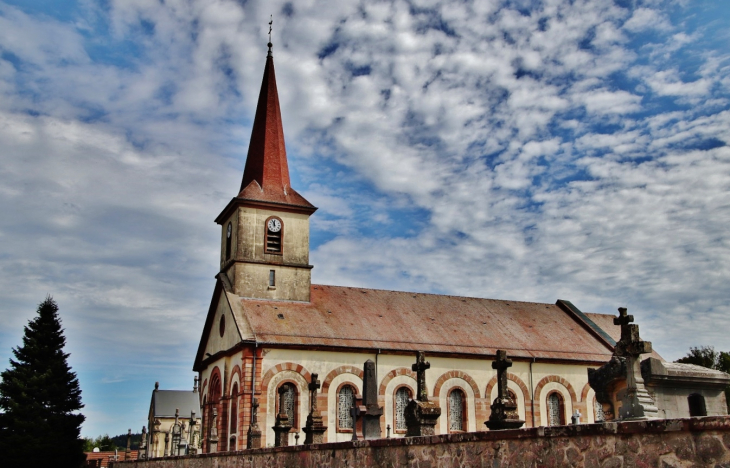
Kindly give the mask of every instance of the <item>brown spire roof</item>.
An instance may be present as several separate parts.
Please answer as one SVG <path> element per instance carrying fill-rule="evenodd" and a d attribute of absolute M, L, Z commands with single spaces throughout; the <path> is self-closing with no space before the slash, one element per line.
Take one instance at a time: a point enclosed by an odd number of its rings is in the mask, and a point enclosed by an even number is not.
<path fill-rule="evenodd" d="M 290 187 L 290 182 L 282 122 L 277 89 L 272 53 L 270 43 L 258 102 L 250 142 L 241 188 L 238 198 L 267 202 L 280 203 L 314 208 L 310 203 Z"/>

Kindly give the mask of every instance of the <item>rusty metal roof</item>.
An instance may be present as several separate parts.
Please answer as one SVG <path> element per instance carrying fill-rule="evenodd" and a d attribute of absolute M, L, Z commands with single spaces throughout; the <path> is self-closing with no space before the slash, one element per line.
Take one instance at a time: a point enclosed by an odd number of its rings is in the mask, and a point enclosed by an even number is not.
<path fill-rule="evenodd" d="M 259 98 L 257 105 L 242 182 L 238 198 L 312 207 L 310 203 L 290 187 L 290 181 L 281 114 L 277 90 L 273 58 L 270 53 L 267 57 Z"/>
<path fill-rule="evenodd" d="M 556 305 L 550 304 L 475 298 L 320 285 L 311 285 L 311 302 L 307 303 L 261 300 L 241 298 L 234 314 L 256 342 L 280 345 L 374 349 L 409 352 L 419 350 L 434 353 L 482 355 L 494 355 L 497 349 L 505 349 L 510 357 L 600 362 L 609 361 L 612 351 L 569 314 Z"/>

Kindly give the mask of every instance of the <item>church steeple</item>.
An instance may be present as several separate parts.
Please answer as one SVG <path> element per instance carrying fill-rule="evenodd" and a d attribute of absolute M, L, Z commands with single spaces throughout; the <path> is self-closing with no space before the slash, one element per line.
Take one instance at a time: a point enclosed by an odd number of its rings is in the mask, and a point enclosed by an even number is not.
<path fill-rule="evenodd" d="M 240 191 L 215 220 L 222 227 L 221 248 L 221 281 L 227 292 L 246 298 L 303 301 L 309 300 L 312 267 L 309 263 L 309 216 L 318 209 L 291 188 L 281 115 L 270 41 L 269 48 Z"/>
<path fill-rule="evenodd" d="M 312 205 L 291 188 L 282 122 L 273 59 L 271 51 L 272 43 L 268 42 L 269 48 L 251 136 L 247 158 L 240 191 L 237 197 L 242 198 L 301 206 L 312 207 Z"/>

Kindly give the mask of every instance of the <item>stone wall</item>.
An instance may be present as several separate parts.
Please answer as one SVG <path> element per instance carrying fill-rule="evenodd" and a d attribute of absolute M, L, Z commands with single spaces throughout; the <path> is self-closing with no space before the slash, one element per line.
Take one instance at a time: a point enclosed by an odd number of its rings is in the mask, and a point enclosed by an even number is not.
<path fill-rule="evenodd" d="M 301 446 L 202 455 L 195 457 L 176 457 L 151 461 L 118 462 L 113 464 L 114 468 L 268 468 L 410 467 L 417 468 L 486 467 L 595 467 L 608 468 L 631 467 L 730 467 L 730 417 L 706 417 L 700 418 L 611 423 L 468 433 L 399 439 L 384 439 L 326 444 L 306 448 Z"/>

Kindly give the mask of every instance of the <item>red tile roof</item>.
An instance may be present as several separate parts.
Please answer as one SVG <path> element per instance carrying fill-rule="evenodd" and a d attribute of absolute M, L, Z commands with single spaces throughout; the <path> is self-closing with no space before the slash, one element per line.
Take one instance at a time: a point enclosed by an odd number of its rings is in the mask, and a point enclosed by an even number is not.
<path fill-rule="evenodd" d="M 279 103 L 274 67 L 273 58 L 269 52 L 267 58 L 258 102 L 256 111 L 242 183 L 238 197 L 244 199 L 310 207 L 314 207 L 310 203 L 290 187 L 290 183 L 283 128 Z"/>
<path fill-rule="evenodd" d="M 273 301 L 240 298 L 234 312 L 244 334 L 243 339 L 255 340 L 261 344 L 371 349 L 412 352 L 418 350 L 434 353 L 493 356 L 497 349 L 505 349 L 510 357 L 599 362 L 609 361 L 613 349 L 599 340 L 571 315 L 556 305 L 524 302 L 319 285 L 311 285 L 311 303 Z"/>

